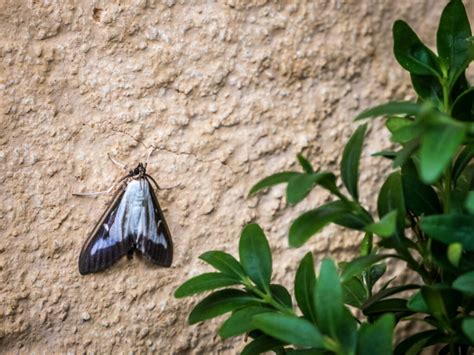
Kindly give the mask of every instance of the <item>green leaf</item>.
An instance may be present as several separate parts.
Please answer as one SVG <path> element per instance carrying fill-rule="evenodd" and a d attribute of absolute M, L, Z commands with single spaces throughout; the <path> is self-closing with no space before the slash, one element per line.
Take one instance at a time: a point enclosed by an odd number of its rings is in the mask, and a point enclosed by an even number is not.
<path fill-rule="evenodd" d="M 246 273 L 255 284 L 265 291 L 269 291 L 269 287 L 272 273 L 272 257 L 270 247 L 263 231 L 259 225 L 255 224 L 249 224 L 243 228 L 239 244 L 239 255 L 242 266 Z"/>
<path fill-rule="evenodd" d="M 292 223 L 289 233 L 289 242 L 292 247 L 298 247 L 302 245 L 313 235 L 320 231 L 325 226 L 344 214 L 350 211 L 347 205 L 341 201 L 333 201 L 302 214 Z"/>
<path fill-rule="evenodd" d="M 443 62 L 447 64 L 449 69 L 449 76 L 452 82 L 457 79 L 460 73 L 464 71 L 471 60 L 472 52 L 471 42 L 467 39 L 472 36 L 471 30 L 468 17 L 462 1 L 458 0 L 452 0 L 445 7 L 441 16 L 437 34 L 437 45 L 438 53 Z"/>
<path fill-rule="evenodd" d="M 367 299 L 368 295 L 368 291 L 359 277 L 354 277 L 342 283 L 343 295 L 343 302 L 357 308 L 361 308 L 364 303 Z"/>
<path fill-rule="evenodd" d="M 388 299 L 384 299 L 374 303 L 367 307 L 363 308 L 363 313 L 368 316 L 378 316 L 382 314 L 389 313 L 405 313 L 409 314 L 412 313 L 407 307 L 407 302 L 405 299 L 397 298 L 390 298 Z"/>
<path fill-rule="evenodd" d="M 213 318 L 242 307 L 247 306 L 259 305 L 260 300 L 240 290 L 232 289 L 226 289 L 224 290 L 216 291 L 205 298 L 197 304 L 191 312 L 188 320 L 191 325 L 205 320 Z"/>
<path fill-rule="evenodd" d="M 397 115 L 401 114 L 412 115 L 418 115 L 421 110 L 421 105 L 416 103 L 405 101 L 399 102 L 391 102 L 374 107 L 364 111 L 355 118 L 355 120 L 359 120 L 367 118 L 389 115 Z"/>
<path fill-rule="evenodd" d="M 469 163 L 474 157 L 474 144 L 470 144 L 465 146 L 465 147 L 458 156 L 456 160 L 455 161 L 453 168 L 453 181 L 456 183 L 458 179 L 461 175 L 464 170 Z"/>
<path fill-rule="evenodd" d="M 445 328 L 445 329 L 449 328 L 449 317 L 446 308 L 445 303 L 443 299 L 442 294 L 439 290 L 434 287 L 427 287 L 425 286 L 421 288 L 421 294 L 432 315 L 440 322 L 441 326 Z"/>
<path fill-rule="evenodd" d="M 443 90 L 439 80 L 437 77 L 430 75 L 423 75 L 411 74 L 411 79 L 413 87 L 416 92 L 420 98 L 424 101 L 429 101 L 435 104 L 437 108 L 440 108 L 442 102 L 443 94 Z"/>
<path fill-rule="evenodd" d="M 458 149 L 459 145 L 463 142 L 465 135 L 465 130 L 463 127 L 452 125 L 437 125 L 432 127 L 422 136 L 420 154 L 420 160 L 421 176 L 423 181 L 428 184 L 435 182 L 439 178 L 450 162 Z"/>
<path fill-rule="evenodd" d="M 385 123 L 385 124 L 387 128 L 392 134 L 401 129 L 407 127 L 411 127 L 415 121 L 409 118 L 405 117 L 394 116 L 392 117 L 388 117 Z"/>
<path fill-rule="evenodd" d="M 281 172 L 272 175 L 268 177 L 261 180 L 250 189 L 249 196 L 250 196 L 261 190 L 278 184 L 285 183 L 287 183 L 292 177 L 302 174 L 298 172 Z"/>
<path fill-rule="evenodd" d="M 323 348 L 323 336 L 319 330 L 311 323 L 304 319 L 293 316 L 278 313 L 267 313 L 255 315 L 253 319 L 253 325 L 268 335 L 288 343 L 300 346 L 318 348 Z"/>
<path fill-rule="evenodd" d="M 317 282 L 315 286 L 315 305 L 317 312 L 318 325 L 325 334 L 329 334 L 336 338 L 337 335 L 337 330 L 341 325 L 342 312 L 344 308 L 343 303 L 342 289 L 336 266 L 331 259 L 324 259 L 321 264 L 320 274 Z"/>
<path fill-rule="evenodd" d="M 358 127 L 358 128 L 347 143 L 344 149 L 341 164 L 341 177 L 344 184 L 354 200 L 358 200 L 358 190 L 359 168 L 359 163 L 365 135 L 367 128 L 367 124 L 365 124 Z"/>
<path fill-rule="evenodd" d="M 466 199 L 465 206 L 466 208 L 470 214 L 474 214 L 474 191 L 470 191 Z"/>
<path fill-rule="evenodd" d="M 382 186 L 378 198 L 377 205 L 379 217 L 384 216 L 393 211 L 397 211 L 397 231 L 402 232 L 405 225 L 405 205 L 402 184 L 401 174 L 398 172 L 392 172 L 388 177 Z"/>
<path fill-rule="evenodd" d="M 219 330 L 219 335 L 224 339 L 231 337 L 240 335 L 249 332 L 254 329 L 255 329 L 252 323 L 253 316 L 259 314 L 273 311 L 271 309 L 259 306 L 251 306 L 236 310 L 228 319 L 224 322 Z"/>
<path fill-rule="evenodd" d="M 418 137 L 409 142 L 405 144 L 405 145 L 402 149 L 398 151 L 396 156 L 393 162 L 393 168 L 395 169 L 399 167 L 403 167 L 407 162 L 416 152 L 419 148 L 420 144 Z"/>
<path fill-rule="evenodd" d="M 453 104 L 452 109 L 451 115 L 458 120 L 471 122 L 474 121 L 474 88 L 470 88 L 459 96 Z"/>
<path fill-rule="evenodd" d="M 440 76 L 440 71 L 437 57 L 431 50 L 424 45 L 408 24 L 403 21 L 399 20 L 394 23 L 393 29 L 394 47 L 394 53 L 397 60 L 401 66 L 412 74 L 423 75 L 429 75 Z"/>
<path fill-rule="evenodd" d="M 359 331 L 359 337 L 357 353 L 359 355 L 365 355 L 384 354 L 388 355 L 393 354 L 392 341 L 395 324 L 395 319 L 393 315 L 389 314 L 385 314 L 372 324 L 363 323 Z"/>
<path fill-rule="evenodd" d="M 470 340 L 471 344 L 474 344 L 474 318 L 472 317 L 468 318 L 465 318 L 462 323 L 462 329 L 464 333 L 468 338 Z"/>
<path fill-rule="evenodd" d="M 297 157 L 298 160 L 304 171 L 305 172 L 309 174 L 313 173 L 314 171 L 314 170 L 311 164 L 302 154 L 298 154 Z"/>
<path fill-rule="evenodd" d="M 450 215 L 436 215 L 425 217 L 421 220 L 420 228 L 432 238 L 449 245 L 449 244 L 458 242 L 462 245 L 464 250 L 470 251 L 474 251 L 474 219 L 468 215 L 457 215 L 454 214 Z"/>
<path fill-rule="evenodd" d="M 254 355 L 264 353 L 279 348 L 285 344 L 279 340 L 273 338 L 265 335 L 262 335 L 246 345 L 242 351 L 241 355 Z"/>
<path fill-rule="evenodd" d="M 362 308 L 365 309 L 370 307 L 374 304 L 387 297 L 391 296 L 395 294 L 409 290 L 416 289 L 420 287 L 419 285 L 412 284 L 408 284 L 406 285 L 396 286 L 388 288 L 383 289 L 378 292 L 369 298 L 364 304 Z"/>
<path fill-rule="evenodd" d="M 462 256 L 462 245 L 459 243 L 453 243 L 448 246 L 447 257 L 450 262 L 453 266 L 458 267 L 459 265 L 460 260 Z"/>
<path fill-rule="evenodd" d="M 471 271 L 460 276 L 453 282 L 452 287 L 457 290 L 462 292 L 470 297 L 474 297 L 474 271 Z"/>
<path fill-rule="evenodd" d="M 306 197 L 315 185 L 319 184 L 323 186 L 330 186 L 335 185 L 336 178 L 334 174 L 326 172 L 322 172 L 320 173 L 302 174 L 294 176 L 288 181 L 287 190 L 287 202 L 290 204 L 297 204 Z"/>
<path fill-rule="evenodd" d="M 378 235 L 382 237 L 388 237 L 394 234 L 396 230 L 397 215 L 397 211 L 392 211 L 386 215 L 378 222 L 365 227 L 364 231 Z"/>
<path fill-rule="evenodd" d="M 212 266 L 217 270 L 221 272 L 230 276 L 234 276 L 242 280 L 246 278 L 245 272 L 239 262 L 231 255 L 221 251 L 209 251 L 202 254 L 199 258 Z"/>
<path fill-rule="evenodd" d="M 386 258 L 391 257 L 391 255 L 385 255 L 369 254 L 369 255 L 358 257 L 347 263 L 345 265 L 342 272 L 341 277 L 342 282 L 346 282 L 353 277 L 360 274 L 368 268 L 373 265 Z"/>
<path fill-rule="evenodd" d="M 316 324 L 316 310 L 314 306 L 314 289 L 316 281 L 313 258 L 311 252 L 308 252 L 303 259 L 302 259 L 295 276 L 294 289 L 295 296 L 298 306 L 306 318 Z"/>
<path fill-rule="evenodd" d="M 406 338 L 397 345 L 394 351 L 394 355 L 418 355 L 424 347 L 428 345 L 430 340 L 434 337 L 439 337 L 443 335 L 443 333 L 437 330 L 428 330 L 426 331 L 420 332 Z"/>
<path fill-rule="evenodd" d="M 291 309 L 292 307 L 292 300 L 291 296 L 289 292 L 284 286 L 277 284 L 271 284 L 270 286 L 270 290 L 273 298 L 279 303 Z"/>
<path fill-rule="evenodd" d="M 429 313 L 429 309 L 421 293 L 421 291 L 419 291 L 412 295 L 407 304 L 407 307 L 411 310 L 418 313 Z"/>
<path fill-rule="evenodd" d="M 431 186 L 424 184 L 419 178 L 415 167 L 412 168 L 416 170 L 410 173 L 409 169 L 404 167 L 402 170 L 402 181 L 404 198 L 407 209 L 411 211 L 415 216 L 419 216 L 437 214 L 442 212 L 442 210 L 437 193 Z"/>
<path fill-rule="evenodd" d="M 233 285 L 240 284 L 241 282 L 238 278 L 226 274 L 213 272 L 211 273 L 205 273 L 192 278 L 185 282 L 176 290 L 174 295 L 176 298 L 180 298 L 203 292 L 215 289 Z"/>

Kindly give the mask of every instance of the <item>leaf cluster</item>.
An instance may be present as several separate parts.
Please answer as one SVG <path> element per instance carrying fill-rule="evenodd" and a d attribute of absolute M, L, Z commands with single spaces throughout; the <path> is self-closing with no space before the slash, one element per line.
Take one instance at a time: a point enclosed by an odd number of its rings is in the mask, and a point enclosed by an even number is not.
<path fill-rule="evenodd" d="M 251 197 L 277 184 L 286 184 L 286 199 L 289 206 L 297 204 L 313 191 L 322 188 L 332 195 L 331 201 L 304 212 L 292 222 L 288 232 L 290 246 L 299 248 L 331 222 L 364 235 L 360 242 L 360 254 L 350 261 L 337 264 L 330 259 L 323 259 L 316 276 L 312 254 L 308 252 L 299 264 L 294 280 L 294 299 L 284 286 L 272 283 L 272 253 L 263 230 L 256 224 L 246 225 L 240 238 L 239 251 L 240 260 L 220 251 L 209 251 L 200 258 L 218 270 L 191 278 L 176 290 L 176 297 L 184 297 L 207 291 L 213 291 L 195 306 L 189 317 L 192 324 L 230 313 L 218 332 L 224 338 L 247 334 L 253 339 L 243 350 L 243 354 L 257 354 L 271 350 L 278 354 L 418 354 L 426 348 L 437 344 L 442 354 L 468 354 L 474 347 L 474 165 L 470 162 L 474 156 L 474 90 L 466 78 L 466 69 L 474 58 L 474 43 L 468 18 L 462 0 L 451 0 L 442 12 L 436 39 L 437 53 L 428 48 L 405 21 L 396 21 L 393 27 L 394 53 L 399 64 L 409 72 L 413 87 L 418 97 L 417 102 L 391 102 L 368 109 L 355 118 L 359 121 L 382 117 L 396 149 L 377 152 L 373 156 L 391 160 L 392 168 L 378 193 L 376 213 L 371 213 L 359 200 L 359 166 L 369 122 L 359 126 L 345 146 L 340 165 L 340 185 L 335 174 L 327 171 L 316 171 L 308 159 L 301 155 L 296 156 L 302 170 L 278 172 L 258 182 L 250 190 Z M 379 281 L 386 271 L 386 259 L 398 259 L 419 276 L 419 283 L 394 286 L 391 279 L 383 283 Z M 393 345 L 393 331 L 399 322 L 424 322 L 427 330 L 409 335 Z"/>

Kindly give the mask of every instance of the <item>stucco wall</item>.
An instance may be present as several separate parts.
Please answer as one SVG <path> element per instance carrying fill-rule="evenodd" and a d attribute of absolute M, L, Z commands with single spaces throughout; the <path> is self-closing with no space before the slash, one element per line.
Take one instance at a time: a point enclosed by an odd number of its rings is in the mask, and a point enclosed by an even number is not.
<path fill-rule="evenodd" d="M 408 75 L 397 66 L 391 52 L 391 25 L 396 18 L 406 18 L 423 38 L 433 43 L 435 29 L 444 1 L 438 0 L 291 1 L 131 1 L 89 1 L 1 0 L 0 5 L 0 120 L 0 352 L 126 352 L 170 354 L 235 353 L 245 344 L 242 338 L 224 342 L 215 334 L 219 320 L 189 327 L 185 321 L 195 299 L 175 300 L 172 295 L 176 287 L 191 276 L 210 269 L 197 259 L 204 250 L 220 249 L 236 253 L 240 228 L 249 221 L 258 221 L 265 228 L 274 251 L 275 280 L 291 287 L 296 262 L 310 249 L 318 260 L 329 253 L 342 259 L 352 255 L 361 236 L 330 227 L 299 250 L 288 250 L 287 232 L 290 221 L 307 207 L 328 198 L 320 189 L 295 208 L 285 209 L 284 188 L 273 189 L 268 194 L 247 200 L 245 196 L 253 183 L 271 173 L 295 167 L 295 154 L 302 151 L 319 167 L 336 171 L 344 143 L 355 127 L 350 119 L 363 108 L 393 98 L 412 98 Z M 105 158 L 108 151 L 131 166 L 144 159 L 151 144 L 160 148 L 152 155 L 148 171 L 164 187 L 182 184 L 181 188 L 158 192 L 176 245 L 172 269 L 155 268 L 138 259 L 123 260 L 105 272 L 84 277 L 78 274 L 77 261 L 81 246 L 111 197 L 81 198 L 71 196 L 74 191 L 105 190 L 123 173 Z M 378 123 L 374 123 L 363 158 L 362 197 L 371 205 L 388 165 L 369 154 L 389 144 Z M 473 15 L 474 2 L 465 1 Z"/>

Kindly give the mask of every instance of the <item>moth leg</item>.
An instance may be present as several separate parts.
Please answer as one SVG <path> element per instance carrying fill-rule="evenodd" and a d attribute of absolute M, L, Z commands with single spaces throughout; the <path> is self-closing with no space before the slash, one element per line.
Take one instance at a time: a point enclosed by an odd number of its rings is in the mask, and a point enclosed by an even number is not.
<path fill-rule="evenodd" d="M 154 178 L 147 174 L 146 173 L 146 177 L 150 179 L 154 184 L 156 186 L 157 190 L 170 190 L 176 188 L 182 188 L 185 186 L 180 183 L 177 184 L 173 186 L 167 187 L 160 187 Z"/>
<path fill-rule="evenodd" d="M 108 152 L 107 154 L 108 158 L 116 165 L 125 170 L 128 170 L 128 166 L 124 163 L 118 161 L 113 158 L 112 157 Z"/>
<path fill-rule="evenodd" d="M 129 176 L 122 177 L 119 181 L 114 184 L 108 189 L 104 191 L 94 192 L 75 193 L 72 193 L 73 196 L 88 196 L 90 197 L 102 195 L 111 193 L 119 184 L 123 182 L 123 180 L 127 178 Z"/>

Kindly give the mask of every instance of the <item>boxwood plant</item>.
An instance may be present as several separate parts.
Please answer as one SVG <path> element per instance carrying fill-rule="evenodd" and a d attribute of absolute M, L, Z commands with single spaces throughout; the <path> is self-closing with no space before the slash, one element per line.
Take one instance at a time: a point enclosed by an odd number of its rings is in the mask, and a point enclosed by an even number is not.
<path fill-rule="evenodd" d="M 294 220 L 289 229 L 289 245 L 299 248 L 328 224 L 333 223 L 361 233 L 360 254 L 350 261 L 338 264 L 329 258 L 322 260 L 316 276 L 312 253 L 308 252 L 299 264 L 294 279 L 293 295 L 284 287 L 272 282 L 272 254 L 265 234 L 257 224 L 248 224 L 242 231 L 239 246 L 239 260 L 221 251 L 208 251 L 199 257 L 217 270 L 191 278 L 175 291 L 177 298 L 213 291 L 196 305 L 189 316 L 189 324 L 195 324 L 221 315 L 229 314 L 218 331 L 222 338 L 246 335 L 248 340 L 242 354 L 257 354 L 268 351 L 283 354 L 419 354 L 425 347 L 443 354 L 466 354 L 474 352 L 474 164 L 470 163 L 474 155 L 474 92 L 466 78 L 465 71 L 474 57 L 474 48 L 469 21 L 462 0 L 452 0 L 445 7 L 441 16 L 436 40 L 437 54 L 424 45 L 407 23 L 400 20 L 393 25 L 394 53 L 400 65 L 410 73 L 412 84 L 418 98 L 415 102 L 390 102 L 362 112 L 355 120 L 362 122 L 344 147 L 339 174 L 345 189 L 339 188 L 334 174 L 326 171 L 315 171 L 307 158 L 297 155 L 302 171 L 280 172 L 263 179 L 250 189 L 250 196 L 277 184 L 287 184 L 286 197 L 288 205 L 298 204 L 316 187 L 328 190 L 334 199 L 304 213 Z M 372 213 L 359 202 L 358 183 L 360 158 L 367 127 L 366 119 L 383 117 L 395 149 L 385 150 L 372 155 L 392 161 L 392 168 L 378 194 L 377 213 Z M 390 280 L 381 283 L 380 279 L 386 270 L 385 260 L 398 259 L 419 276 L 414 283 L 394 286 Z M 411 322 L 425 323 L 410 335 L 394 334 L 394 326 Z"/>

